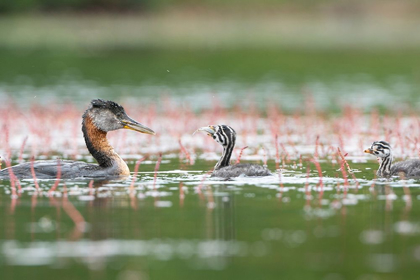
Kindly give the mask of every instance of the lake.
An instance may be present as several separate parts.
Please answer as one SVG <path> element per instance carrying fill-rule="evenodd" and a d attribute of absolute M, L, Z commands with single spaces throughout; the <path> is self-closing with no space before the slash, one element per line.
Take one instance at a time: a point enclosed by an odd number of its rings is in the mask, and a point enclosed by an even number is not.
<path fill-rule="evenodd" d="M 420 210 L 420 186 L 418 180 L 377 179 L 375 173 L 378 165 L 374 157 L 362 152 L 376 140 L 388 140 L 393 147 L 396 159 L 419 158 L 419 52 L 319 51 L 159 51 L 144 51 L 102 52 L 88 54 L 4 51 L 0 55 L 0 100 L 1 154 L 4 159 L 11 157 L 12 164 L 37 159 L 71 159 L 93 162 L 85 146 L 80 128 L 82 114 L 92 98 L 112 99 L 122 104 L 130 116 L 156 131 L 156 136 L 144 135 L 127 130 L 111 132 L 108 137 L 115 149 L 129 165 L 132 177 L 112 181 L 70 180 L 23 180 L 18 182 L 0 181 L 0 267 L 5 279 L 37 278 L 88 279 L 329 279 L 416 279 L 420 258 L 420 223 L 417 215 Z M 267 165 L 274 175 L 261 178 L 240 177 L 229 181 L 210 178 L 210 172 L 221 154 L 221 147 L 203 133 L 192 134 L 198 127 L 222 123 L 231 125 L 237 131 L 237 143 L 232 160 Z M 139 172 L 133 172 L 139 160 Z"/>

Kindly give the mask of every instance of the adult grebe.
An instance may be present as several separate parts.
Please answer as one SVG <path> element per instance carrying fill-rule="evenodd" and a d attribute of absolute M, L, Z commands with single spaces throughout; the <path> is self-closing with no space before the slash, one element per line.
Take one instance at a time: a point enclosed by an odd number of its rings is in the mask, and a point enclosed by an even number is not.
<path fill-rule="evenodd" d="M 223 151 L 222 155 L 220 159 L 215 166 L 211 177 L 219 177 L 226 178 L 237 177 L 241 175 L 250 176 L 267 176 L 272 175 L 270 171 L 265 167 L 260 165 L 254 164 L 240 164 L 230 165 L 230 159 L 235 145 L 236 137 L 236 133 L 232 127 L 225 125 L 211 125 L 209 126 L 200 128 L 196 131 L 202 131 L 206 132 L 210 136 L 217 142 L 223 146 Z"/>
<path fill-rule="evenodd" d="M 395 175 L 399 175 L 404 178 L 420 177 L 420 160 L 415 159 L 399 162 L 392 164 L 393 158 L 392 150 L 390 144 L 385 141 L 376 141 L 367 149 L 363 152 L 374 155 L 378 157 L 380 166 L 377 172 L 377 177 L 390 177 Z"/>
<path fill-rule="evenodd" d="M 130 172 L 129 168 L 122 158 L 116 153 L 106 138 L 107 132 L 120 129 L 130 129 L 138 132 L 155 135 L 154 131 L 127 116 L 123 107 L 114 102 L 98 99 L 92 100 L 89 107 L 83 115 L 82 129 L 87 148 L 92 155 L 97 161 L 99 165 L 95 164 L 90 164 L 78 161 L 60 160 L 37 161 L 33 163 L 33 168 L 38 179 L 52 179 L 57 177 L 59 168 L 61 172 L 61 178 L 65 179 L 83 177 L 95 178 L 96 177 L 109 177 L 128 176 Z M 0 179 L 9 179 L 10 174 L 9 169 L 11 168 L 15 177 L 19 179 L 32 178 L 31 168 L 32 163 L 28 162 L 4 169 L 0 171 Z"/>

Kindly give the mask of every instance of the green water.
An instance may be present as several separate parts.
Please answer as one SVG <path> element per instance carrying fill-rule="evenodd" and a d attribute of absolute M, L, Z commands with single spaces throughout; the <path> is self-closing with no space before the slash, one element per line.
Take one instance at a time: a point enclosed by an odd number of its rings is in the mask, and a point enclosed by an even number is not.
<path fill-rule="evenodd" d="M 246 50 L 224 51 L 154 51 L 150 50 L 105 52 L 68 53 L 37 51 L 28 52 L 3 50 L 0 54 L 0 97 L 11 96 L 18 98 L 20 103 L 43 102 L 53 99 L 58 103 L 75 102 L 85 105 L 86 100 L 98 96 L 119 101 L 126 100 L 137 103 L 143 103 L 164 96 L 176 99 L 180 102 L 185 102 L 199 109 L 214 101 L 214 97 L 225 106 L 229 107 L 251 101 L 259 103 L 263 106 L 270 102 L 274 102 L 284 110 L 294 110 L 302 108 L 302 104 L 308 95 L 313 96 L 318 107 L 330 111 L 339 111 L 341 106 L 348 104 L 355 104 L 367 110 L 374 108 L 389 108 L 395 101 L 402 106 L 420 107 L 419 92 L 420 52 L 412 50 L 396 52 L 387 51 L 323 50 Z"/>
<path fill-rule="evenodd" d="M 357 155 L 349 161 L 359 184 L 352 179 L 346 188 L 338 165 L 332 165 L 330 158 L 322 159 L 323 189 L 319 186 L 318 172 L 312 165 L 308 180 L 305 165 L 296 168 L 291 162 L 286 163 L 280 181 L 273 159 L 275 152 L 272 148 L 268 166 L 276 175 L 264 179 L 242 178 L 231 181 L 216 181 L 208 178 L 207 173 L 214 165 L 214 160 L 205 161 L 199 158 L 191 167 L 177 151 L 165 153 L 155 183 L 154 172 L 157 157 L 152 155 L 149 163 L 142 164 L 137 181 L 96 182 L 91 189 L 88 181 L 61 181 L 55 193 L 48 193 L 55 181 L 40 181 L 41 192 L 35 192 L 34 181 L 22 181 L 22 191 L 17 198 L 13 196 L 10 181 L 0 182 L 0 268 L 2 279 L 122 279 L 318 279 L 335 280 L 417 279 L 420 261 L 419 182 L 414 180 L 389 182 L 374 179 L 375 159 Z M 182 115 L 184 108 L 232 107 L 241 109 L 232 122 L 242 119 L 248 104 L 258 104 L 263 108 L 258 115 L 264 117 L 267 102 L 289 112 L 301 112 L 310 96 L 314 100 L 316 107 L 330 113 L 341 112 L 350 105 L 362 109 L 369 115 L 372 109 L 416 114 L 420 105 L 420 53 L 416 51 L 387 52 L 355 51 L 244 50 L 240 51 L 136 51 L 71 53 L 23 52 L 4 50 L 0 54 L 0 95 L 3 123 L 14 124 L 15 118 L 36 117 L 25 112 L 28 105 L 39 103 L 50 106 L 69 103 L 84 109 L 90 99 L 101 97 L 131 105 L 129 113 L 142 116 L 142 107 L 152 103 L 158 109 L 155 118 L 148 120 L 155 129 L 166 113 L 162 104 L 168 97 L 179 111 L 181 121 L 194 123 L 191 117 Z M 299 144 L 311 151 L 316 138 L 312 128 Z M 169 136 L 150 141 L 154 147 L 178 140 L 169 129 Z M 11 136 L 13 155 L 17 157 L 22 140 Z M 361 135 L 357 141 L 373 141 L 366 131 L 356 130 Z M 192 126 L 176 133 L 190 135 L 198 127 Z M 345 141 L 350 151 L 357 151 L 360 147 Z M 332 124 L 334 119 L 322 116 L 321 120 Z M 54 131 L 54 124 L 49 120 L 48 132 Z M 389 128 L 381 126 L 380 135 L 387 133 Z M 130 170 L 134 171 L 134 161 L 130 159 Z M 22 114 L 11 114 L 20 107 Z M 5 143 L 3 130 L 0 143 Z M 211 114 L 205 122 L 213 121 Z"/>
<path fill-rule="evenodd" d="M 305 194 L 306 168 L 294 170 L 292 166 L 286 166 L 283 180 L 294 179 L 297 183 L 275 183 L 262 179 L 259 184 L 240 179 L 230 182 L 202 181 L 203 172 L 175 173 L 160 173 L 155 187 L 153 183 L 153 165 L 145 165 L 133 189 L 129 189 L 131 182 L 97 182 L 93 189 L 89 189 L 88 182 L 67 182 L 67 198 L 45 196 L 53 182 L 40 182 L 45 194 L 34 195 L 33 190 L 26 189 L 17 200 L 12 200 L 5 192 L 11 186 L 4 181 L 0 198 L 1 212 L 0 239 L 2 275 L 7 279 L 20 279 L 25 277 L 75 279 L 163 279 L 230 279 L 234 278 L 249 279 L 415 279 L 420 259 L 418 204 L 420 192 L 417 184 L 396 182 L 390 184 L 383 181 L 371 186 L 373 164 L 351 164 L 360 171 L 357 175 L 360 185 L 357 189 L 353 181 L 348 190 L 335 188 L 337 183 L 344 184 L 336 176 L 336 169 L 324 163 L 324 192 L 313 190 Z M 77 227 L 64 209 L 64 203 L 73 205 L 87 223 L 82 231 Z M 192 167 L 183 167 L 185 171 L 212 167 L 206 162 L 199 162 Z M 317 173 L 314 169 L 310 175 L 309 188 L 317 188 Z M 162 170 L 180 168 L 179 163 L 176 161 L 162 165 Z M 179 187 L 182 181 L 185 197 L 180 197 Z M 59 185 L 59 193 L 63 194 L 63 185 Z M 29 181 L 23 187 L 34 186 Z"/>
<path fill-rule="evenodd" d="M 42 84 L 55 82 L 57 77 L 67 75 L 71 77 L 97 81 L 106 85 L 115 83 L 138 84 L 149 81 L 173 84 L 199 80 L 214 82 L 235 79 L 241 82 L 253 83 L 266 78 L 280 78 L 290 83 L 303 83 L 311 77 L 321 79 L 333 80 L 340 76 L 360 74 L 370 75 L 377 80 L 385 80 L 391 76 L 405 76 L 409 79 L 414 79 L 418 77 L 420 58 L 420 52 L 413 50 L 399 51 L 315 50 L 269 50 L 167 51 L 149 50 L 135 50 L 108 52 L 94 51 L 80 54 L 38 51 L 10 51 L 4 50 L 0 53 L 2 62 L 0 77 L 2 81 L 12 82 L 21 75 L 31 78 L 35 84 Z"/>

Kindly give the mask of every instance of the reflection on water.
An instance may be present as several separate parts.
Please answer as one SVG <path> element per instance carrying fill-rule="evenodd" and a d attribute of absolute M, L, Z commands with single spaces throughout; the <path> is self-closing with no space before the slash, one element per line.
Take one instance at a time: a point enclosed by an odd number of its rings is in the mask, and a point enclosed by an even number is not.
<path fill-rule="evenodd" d="M 6 241 L 2 242 L 2 252 L 8 264 L 13 265 L 25 266 L 44 265 L 52 265 L 57 262 L 61 262 L 63 258 L 72 258 L 87 265 L 100 262 L 106 263 L 108 258 L 125 256 L 140 257 L 149 257 L 161 261 L 168 261 L 174 259 L 178 259 L 190 262 L 194 262 L 202 268 L 215 269 L 221 269 L 226 268 L 230 257 L 241 257 L 250 255 L 259 256 L 263 256 L 267 254 L 267 245 L 260 241 L 253 244 L 232 240 L 233 241 L 215 240 L 162 240 L 158 239 L 148 240 L 116 240 L 109 239 L 100 241 L 86 240 L 80 240 L 76 242 L 68 241 L 45 242 L 37 241 L 25 244 L 14 241 Z"/>
<path fill-rule="evenodd" d="M 0 229 L 1 266 L 56 267 L 71 274 L 75 265 L 81 265 L 90 270 L 104 270 L 112 266 L 116 260 L 142 263 L 142 268 L 153 272 L 162 262 L 170 272 L 172 264 L 195 270 L 216 271 L 234 269 L 247 280 L 246 271 L 258 270 L 261 266 L 274 274 L 268 274 L 273 279 L 278 268 L 288 269 L 301 265 L 301 274 L 312 272 L 326 277 L 334 272 L 341 277 L 345 277 L 346 263 L 351 260 L 359 277 L 371 273 L 393 273 L 406 269 L 413 269 L 420 260 L 420 250 L 416 241 L 420 233 L 420 223 L 414 218 L 418 211 L 417 204 L 417 185 L 406 181 L 385 182 L 381 180 L 358 179 L 359 189 L 353 180 L 346 191 L 342 179 L 328 177 L 329 173 L 334 171 L 322 166 L 326 171 L 323 178 L 324 188 L 320 188 L 316 170 L 310 171 L 310 177 L 306 179 L 306 168 L 296 169 L 294 174 L 276 175 L 264 178 L 239 178 L 233 181 L 206 180 L 206 173 L 165 171 L 155 186 L 153 173 L 140 173 L 134 185 L 130 187 L 133 180 L 97 182 L 62 182 L 54 192 L 48 192 L 46 181 L 42 182 L 43 190 L 39 191 L 24 185 L 17 199 L 3 193 L 0 198 L 2 209 Z M 352 164 L 360 170 L 370 170 L 370 164 Z M 151 262 L 150 266 L 143 264 L 142 258 Z M 3 190 L 9 189 L 7 182 L 3 182 Z"/>
<path fill-rule="evenodd" d="M 54 217 L 45 216 L 26 224 L 25 232 L 31 235 L 31 242 L 18 241 L 18 234 L 14 232 L 1 242 L 2 254 L 7 265 L 34 266 L 53 265 L 69 258 L 89 266 L 93 263 L 105 265 L 109 258 L 125 256 L 142 257 L 150 257 L 160 261 L 166 261 L 177 259 L 196 263 L 201 269 L 224 269 L 230 257 L 241 257 L 249 255 L 265 255 L 267 245 L 260 241 L 250 243 L 236 240 L 235 235 L 234 210 L 234 196 L 230 192 L 213 193 L 210 187 L 197 187 L 196 191 L 200 200 L 200 204 L 207 208 L 204 219 L 205 229 L 204 239 L 188 239 L 154 238 L 146 240 L 115 239 L 115 233 L 109 220 L 112 215 L 113 209 L 128 208 L 137 211 L 141 202 L 147 197 L 154 197 L 154 209 L 172 207 L 172 201 L 160 199 L 173 195 L 173 192 L 155 189 L 152 191 L 137 187 L 130 189 L 128 194 L 124 188 L 124 182 L 117 183 L 108 181 L 96 182 L 91 181 L 86 188 L 81 189 L 78 185 L 72 188 L 67 188 L 65 183 L 60 191 L 44 193 L 26 189 L 21 195 L 25 196 L 26 190 L 30 201 L 32 219 L 36 214 L 38 208 L 48 207 L 57 209 Z M 13 229 L 17 198 L 10 202 L 10 216 L 6 221 L 5 228 Z M 63 214 L 67 215 L 74 224 L 72 228 L 63 228 L 62 224 Z M 39 236 L 55 232 L 56 240 L 38 241 Z M 141 225 L 135 223 L 128 225 L 131 231 L 140 233 L 143 229 Z M 90 220 L 89 224 L 74 205 L 87 208 L 86 218 Z M 182 208 L 185 196 L 178 199 Z M 68 198 L 77 198 L 76 202 L 70 202 Z"/>

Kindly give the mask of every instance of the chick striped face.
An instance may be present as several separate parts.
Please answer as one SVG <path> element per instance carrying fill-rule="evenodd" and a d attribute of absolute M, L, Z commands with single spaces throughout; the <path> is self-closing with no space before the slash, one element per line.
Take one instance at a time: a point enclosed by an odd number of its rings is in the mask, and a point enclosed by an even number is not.
<path fill-rule="evenodd" d="M 389 143 L 385 141 L 376 141 L 372 143 L 371 147 L 367 149 L 363 152 L 368 153 L 369 153 L 378 157 L 385 158 L 383 157 L 388 157 L 391 153 L 391 148 Z"/>
<path fill-rule="evenodd" d="M 236 137 L 236 133 L 232 127 L 225 125 L 209 125 L 209 126 L 198 128 L 194 133 L 194 134 L 198 131 L 202 131 L 207 133 L 207 135 L 211 136 L 214 140 L 223 146 L 223 152 L 222 156 L 215 166 L 215 170 L 225 167 L 230 165 L 230 160 L 235 144 Z"/>
<path fill-rule="evenodd" d="M 228 146 L 233 143 L 234 145 L 236 138 L 236 133 L 232 127 L 225 125 L 212 125 L 213 131 L 214 129 L 214 134 L 210 135 L 215 141 L 219 143 L 223 146 Z"/>
<path fill-rule="evenodd" d="M 234 146 L 235 144 L 236 137 L 236 133 L 232 127 L 225 125 L 208 125 L 210 126 L 202 127 L 200 128 L 195 131 L 194 134 L 198 131 L 203 131 L 205 132 L 217 142 L 221 144 L 223 147 Z"/>

